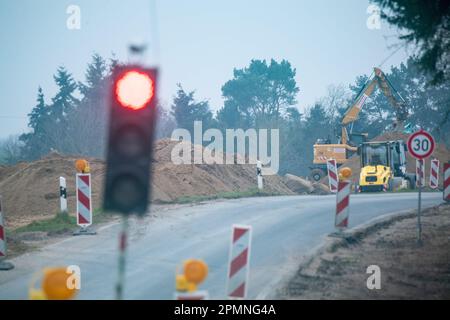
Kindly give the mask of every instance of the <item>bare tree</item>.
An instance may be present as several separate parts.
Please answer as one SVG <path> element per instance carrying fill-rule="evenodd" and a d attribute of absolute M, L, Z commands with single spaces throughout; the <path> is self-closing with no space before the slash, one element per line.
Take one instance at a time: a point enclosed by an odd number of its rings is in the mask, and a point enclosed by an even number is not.
<path fill-rule="evenodd" d="M 7 138 L 0 142 L 0 163 L 7 164 L 14 164 L 21 160 L 22 160 L 22 154 L 21 149 L 22 151 L 23 143 L 19 139 L 19 135 L 11 135 L 7 137 Z"/>

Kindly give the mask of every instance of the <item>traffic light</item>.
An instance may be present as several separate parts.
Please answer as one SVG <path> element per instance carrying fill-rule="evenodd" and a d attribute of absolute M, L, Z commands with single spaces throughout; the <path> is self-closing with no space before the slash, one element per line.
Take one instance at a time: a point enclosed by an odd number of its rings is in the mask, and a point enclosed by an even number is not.
<path fill-rule="evenodd" d="M 150 188 L 152 148 L 157 113 L 156 106 L 157 100 L 156 96 L 157 74 L 157 69 L 147 69 L 137 66 L 119 66 L 114 69 L 112 76 L 112 86 L 110 92 L 110 115 L 108 139 L 107 158 L 103 207 L 105 211 L 111 211 L 126 214 L 144 214 L 147 210 L 149 199 Z"/>

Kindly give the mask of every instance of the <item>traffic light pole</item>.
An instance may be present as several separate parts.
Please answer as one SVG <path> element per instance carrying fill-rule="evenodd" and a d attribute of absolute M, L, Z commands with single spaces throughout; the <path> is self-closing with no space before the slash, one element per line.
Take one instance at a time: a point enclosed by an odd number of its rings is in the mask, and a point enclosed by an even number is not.
<path fill-rule="evenodd" d="M 118 278 L 116 286 L 116 300 L 123 300 L 123 293 L 125 273 L 126 255 L 127 242 L 128 232 L 128 217 L 123 215 L 122 222 L 121 231 L 119 235 L 119 248 L 118 271 Z"/>

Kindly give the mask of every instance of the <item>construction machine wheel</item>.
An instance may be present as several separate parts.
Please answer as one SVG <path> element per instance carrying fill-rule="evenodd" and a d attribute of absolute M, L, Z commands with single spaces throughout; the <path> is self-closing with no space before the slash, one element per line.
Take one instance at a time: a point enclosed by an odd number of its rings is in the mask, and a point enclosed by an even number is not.
<path fill-rule="evenodd" d="M 314 169 L 312 169 L 310 173 L 310 176 L 312 180 L 317 182 L 321 180 L 326 174 L 325 173 L 322 169 L 316 168 Z"/>

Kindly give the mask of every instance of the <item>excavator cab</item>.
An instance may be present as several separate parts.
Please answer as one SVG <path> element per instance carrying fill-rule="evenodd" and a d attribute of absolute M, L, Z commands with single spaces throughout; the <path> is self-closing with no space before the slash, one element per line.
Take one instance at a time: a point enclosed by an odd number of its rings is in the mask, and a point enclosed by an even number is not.
<path fill-rule="evenodd" d="M 357 147 L 362 144 L 366 142 L 367 142 L 368 134 L 366 133 L 350 133 L 349 135 L 350 141 L 349 139 L 348 144 L 354 147 Z"/>

